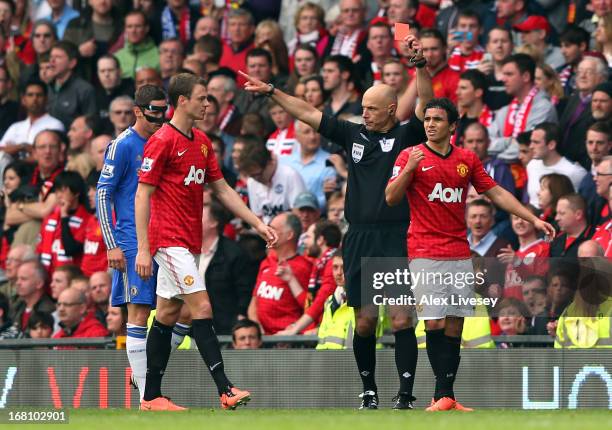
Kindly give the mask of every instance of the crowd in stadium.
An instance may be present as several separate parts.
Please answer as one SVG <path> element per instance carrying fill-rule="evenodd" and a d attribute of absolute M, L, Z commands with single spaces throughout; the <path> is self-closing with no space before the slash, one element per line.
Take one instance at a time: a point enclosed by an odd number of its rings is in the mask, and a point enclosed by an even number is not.
<path fill-rule="evenodd" d="M 0 0 L 0 172 L 2 176 L 0 267 L 0 339 L 126 336 L 126 310 L 109 305 L 112 277 L 107 260 L 107 249 L 96 213 L 96 190 L 108 144 L 134 122 L 134 91 L 147 83 L 166 88 L 172 75 L 185 71 L 206 78 L 210 105 L 197 125 L 210 139 L 225 178 L 255 213 L 277 230 L 280 241 L 273 251 L 242 222 L 233 218 L 206 189 L 200 269 L 212 302 L 216 334 L 232 335 L 234 348 L 260 348 L 262 335 L 319 334 L 319 349 L 350 348 L 354 317 L 346 303 L 340 247 L 347 227 L 343 209 L 349 154 L 305 123 L 296 120 L 272 99 L 243 90 L 245 80 L 238 70 L 292 94 L 331 116 L 360 123 L 363 91 L 382 82 L 392 87 L 405 103 L 397 112 L 398 121 L 409 121 L 416 105 L 415 69 L 408 54 L 394 37 L 395 23 L 406 23 L 421 42 L 435 96 L 451 98 L 461 114 L 452 143 L 474 151 L 494 180 L 558 230 L 554 241 L 539 237 L 531 224 L 494 207 L 486 197 L 473 190 L 466 195 L 468 238 L 477 270 L 486 270 L 486 283 L 476 290 L 481 296 L 500 299 L 496 307 L 465 323 L 465 347 L 495 347 L 490 335 L 551 335 L 557 347 L 593 347 L 610 343 L 610 300 L 596 306 L 576 292 L 581 274 L 568 262 L 584 256 L 612 260 L 612 2 L 608 0 L 377 0 L 251 0 L 243 1 L 183 0 Z M 567 318 L 583 318 L 594 335 L 580 340 L 563 323 Z M 385 316 L 379 319 L 379 335 L 390 327 Z"/>

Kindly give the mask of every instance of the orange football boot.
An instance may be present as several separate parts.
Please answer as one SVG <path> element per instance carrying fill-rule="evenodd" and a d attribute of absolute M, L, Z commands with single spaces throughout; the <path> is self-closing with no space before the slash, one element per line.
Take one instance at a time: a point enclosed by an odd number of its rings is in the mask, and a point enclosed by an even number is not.
<path fill-rule="evenodd" d="M 440 411 L 444 411 L 453 410 L 455 407 L 456 401 L 449 397 L 443 397 L 436 401 L 427 408 L 425 410 L 429 412 Z"/>
<path fill-rule="evenodd" d="M 140 404 L 140 410 L 145 411 L 184 411 L 188 409 L 174 404 L 168 397 L 158 397 L 150 401 L 142 400 Z"/>
<path fill-rule="evenodd" d="M 239 389 L 235 387 L 231 387 L 230 391 L 222 394 L 220 398 L 222 408 L 232 410 L 239 406 L 247 404 L 250 400 L 250 393 L 247 391 Z"/>

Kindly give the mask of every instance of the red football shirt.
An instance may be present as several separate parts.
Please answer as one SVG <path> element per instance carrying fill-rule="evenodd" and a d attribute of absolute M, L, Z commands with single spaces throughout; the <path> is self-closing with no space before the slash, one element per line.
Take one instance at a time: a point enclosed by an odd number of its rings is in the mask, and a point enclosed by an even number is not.
<path fill-rule="evenodd" d="M 186 135 L 167 122 L 145 144 L 142 166 L 139 175 L 139 182 L 157 186 L 151 198 L 151 215 L 148 232 L 152 256 L 160 247 L 182 247 L 197 255 L 201 252 L 202 234 L 203 187 L 205 183 L 215 182 L 223 177 L 217 163 L 211 143 L 207 136 L 200 130 L 193 128 L 191 138 Z"/>
<path fill-rule="evenodd" d="M 532 275 L 545 276 L 549 268 L 549 264 L 548 255 L 549 257 L 550 244 L 541 239 L 539 239 L 524 247 L 515 252 L 515 263 L 507 265 L 505 276 L 504 291 L 504 297 L 513 297 L 523 301 L 522 288 L 525 279 Z"/>
<path fill-rule="evenodd" d="M 81 269 L 85 275 L 89 277 L 95 272 L 108 270 L 107 249 L 103 240 L 100 226 L 96 216 L 91 216 L 89 219 L 85 229 L 85 236 L 83 257 L 81 263 Z"/>
<path fill-rule="evenodd" d="M 451 69 L 457 72 L 461 73 L 466 70 L 473 69 L 477 68 L 480 63 L 481 62 L 485 52 L 481 46 L 476 46 L 471 54 L 467 55 L 463 55 L 459 47 L 455 47 L 451 53 L 448 60 L 448 64 Z"/>
<path fill-rule="evenodd" d="M 432 85 L 434 93 L 434 96 L 439 98 L 444 97 L 449 99 L 456 104 L 457 100 L 456 92 L 460 77 L 459 73 L 453 70 L 447 65 L 433 76 L 432 77 Z"/>
<path fill-rule="evenodd" d="M 411 222 L 408 231 L 408 258 L 426 258 L 439 260 L 466 259 L 471 255 L 467 237 L 467 228 L 465 220 L 466 201 L 469 184 L 472 183 L 480 195 L 498 184 L 488 175 L 479 159 L 473 152 L 451 145 L 449 153 L 443 156 L 424 144 L 402 150 L 395 163 L 390 183 L 396 178 L 406 165 L 411 151 L 417 148 L 421 149 L 426 157 L 420 162 L 407 191 L 407 197 L 410 209 Z"/>
<path fill-rule="evenodd" d="M 303 315 L 308 283 L 313 264 L 305 257 L 298 255 L 286 261 L 304 290 L 297 298 L 293 296 L 288 283 L 284 281 L 275 275 L 278 265 L 276 253 L 270 253 L 266 259 L 262 261 L 253 293 L 257 306 L 257 316 L 266 334 L 273 334 L 284 329 L 290 324 L 299 319 Z"/>

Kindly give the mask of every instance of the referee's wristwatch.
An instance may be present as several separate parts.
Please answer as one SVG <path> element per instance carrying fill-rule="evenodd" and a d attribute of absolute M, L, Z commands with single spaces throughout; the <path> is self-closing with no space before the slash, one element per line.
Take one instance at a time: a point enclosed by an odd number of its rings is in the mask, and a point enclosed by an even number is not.
<path fill-rule="evenodd" d="M 269 97 L 273 96 L 275 90 L 275 86 L 271 83 L 266 84 L 268 85 L 269 89 L 265 94 L 266 97 Z"/>

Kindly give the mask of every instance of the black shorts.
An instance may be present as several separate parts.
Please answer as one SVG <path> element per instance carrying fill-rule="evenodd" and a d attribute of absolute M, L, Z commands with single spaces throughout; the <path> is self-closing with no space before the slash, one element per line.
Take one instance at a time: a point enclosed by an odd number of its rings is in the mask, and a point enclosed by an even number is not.
<path fill-rule="evenodd" d="M 344 237 L 342 245 L 346 292 L 348 305 L 352 307 L 362 307 L 362 296 L 367 292 L 361 287 L 362 264 L 362 257 L 403 257 L 407 259 L 407 224 L 380 224 L 368 224 L 350 225 L 348 232 Z"/>

